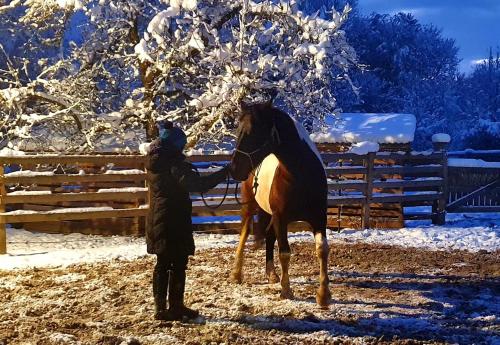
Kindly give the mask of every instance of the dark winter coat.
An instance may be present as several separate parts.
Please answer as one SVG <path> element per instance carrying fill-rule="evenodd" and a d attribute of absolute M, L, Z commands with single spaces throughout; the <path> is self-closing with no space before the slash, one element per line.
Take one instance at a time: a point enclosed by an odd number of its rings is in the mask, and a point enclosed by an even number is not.
<path fill-rule="evenodd" d="M 193 255 L 195 250 L 192 228 L 192 204 L 190 199 L 189 192 L 205 192 L 214 187 L 225 179 L 227 175 L 227 169 L 225 168 L 210 175 L 201 177 L 195 170 L 192 164 L 186 161 L 184 155 L 173 146 L 157 140 L 151 144 L 149 156 L 149 163 L 151 198 L 150 210 L 146 230 L 147 252 L 151 254 L 165 254 L 172 258 Z"/>

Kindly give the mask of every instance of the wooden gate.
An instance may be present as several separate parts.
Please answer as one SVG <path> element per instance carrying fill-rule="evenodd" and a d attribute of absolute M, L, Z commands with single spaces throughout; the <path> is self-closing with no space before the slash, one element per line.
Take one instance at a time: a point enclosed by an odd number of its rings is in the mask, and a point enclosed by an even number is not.
<path fill-rule="evenodd" d="M 480 212 L 500 212 L 500 169 L 490 168 L 464 167 L 449 167 L 449 190 L 448 201 L 446 211 L 453 213 Z"/>

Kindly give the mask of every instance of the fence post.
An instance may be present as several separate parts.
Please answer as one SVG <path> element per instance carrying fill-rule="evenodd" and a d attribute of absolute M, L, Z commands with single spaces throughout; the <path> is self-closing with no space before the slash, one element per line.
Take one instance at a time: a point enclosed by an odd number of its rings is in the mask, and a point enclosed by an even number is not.
<path fill-rule="evenodd" d="M 153 200 L 151 190 L 151 183 L 150 185 L 151 174 L 150 170 L 148 168 L 150 167 L 149 160 L 149 155 L 146 155 L 145 160 L 146 160 L 145 167 L 145 171 L 147 175 L 146 174 L 145 186 L 147 189 L 147 200 L 145 200 L 149 211 L 148 210 L 147 216 L 143 219 L 145 220 L 144 229 L 145 234 L 148 230 L 149 224 L 152 220 L 153 204 L 152 206 Z"/>
<path fill-rule="evenodd" d="M 438 225 L 444 225 L 446 220 L 446 210 L 448 195 L 448 156 L 447 152 L 450 139 L 449 135 L 444 134 L 438 134 L 433 136 L 432 140 L 433 142 L 433 151 L 441 153 L 441 157 L 442 173 L 443 183 L 439 190 L 442 193 L 439 199 L 433 202 L 432 211 L 433 214 L 432 219 L 432 223 Z"/>
<path fill-rule="evenodd" d="M 373 189 L 373 185 L 374 173 L 373 175 L 374 166 L 375 152 L 369 152 L 366 157 L 365 167 L 366 167 L 365 181 L 366 183 L 365 197 L 365 201 L 362 208 L 362 228 L 366 229 L 370 228 L 370 206 L 372 197 Z"/>
<path fill-rule="evenodd" d="M 4 168 L 3 163 L 0 162 L 0 213 L 5 212 L 5 197 L 6 193 L 4 181 Z M 0 255 L 2 254 L 6 254 L 7 252 L 6 225 L 3 221 L 4 220 L 0 220 Z"/>

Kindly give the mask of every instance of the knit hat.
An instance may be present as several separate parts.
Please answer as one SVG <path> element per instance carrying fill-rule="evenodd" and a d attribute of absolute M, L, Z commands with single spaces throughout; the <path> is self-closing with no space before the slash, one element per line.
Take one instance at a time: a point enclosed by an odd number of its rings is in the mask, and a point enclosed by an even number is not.
<path fill-rule="evenodd" d="M 160 138 L 162 144 L 167 144 L 167 143 L 172 145 L 181 151 L 182 151 L 187 143 L 187 138 L 185 134 L 182 129 L 173 126 L 172 122 L 167 122 L 163 124 L 163 130 L 161 131 Z"/>

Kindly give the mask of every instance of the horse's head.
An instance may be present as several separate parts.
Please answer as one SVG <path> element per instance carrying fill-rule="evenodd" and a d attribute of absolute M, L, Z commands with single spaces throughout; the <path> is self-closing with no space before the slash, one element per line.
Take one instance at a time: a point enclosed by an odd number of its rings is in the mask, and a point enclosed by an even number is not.
<path fill-rule="evenodd" d="M 242 181 L 247 179 L 251 171 L 257 167 L 264 158 L 272 152 L 273 147 L 276 143 L 277 134 L 275 120 L 275 111 L 270 102 L 254 104 L 249 104 L 241 102 L 241 113 L 239 119 L 239 125 L 237 133 L 237 145 L 232 160 L 231 165 L 232 175 L 234 179 Z"/>

